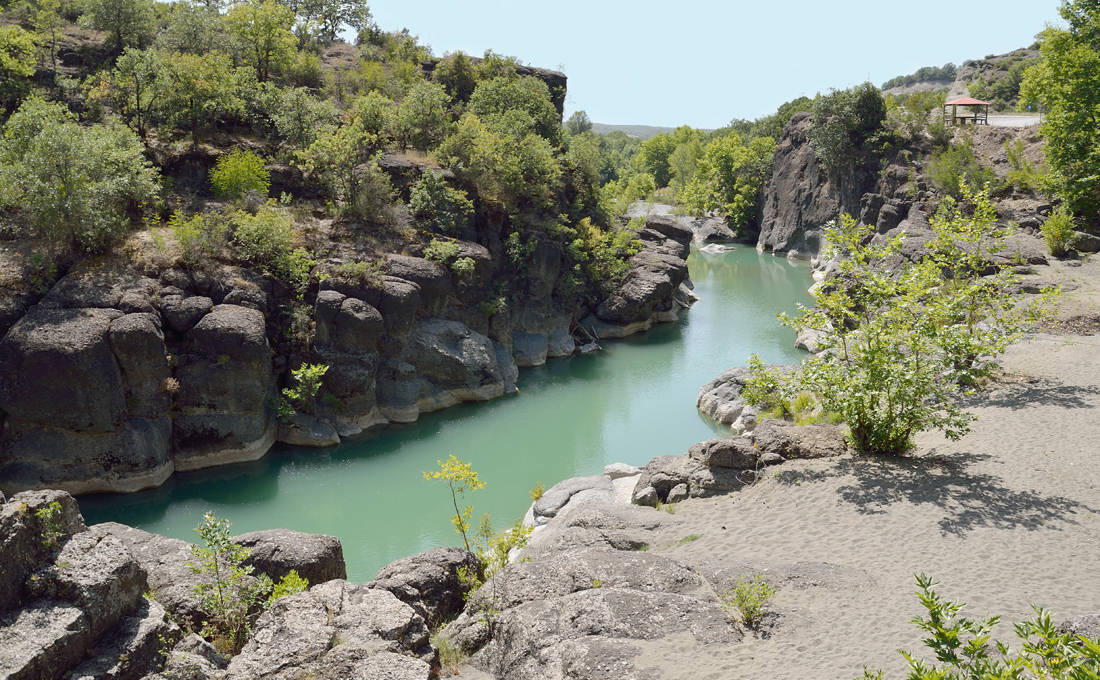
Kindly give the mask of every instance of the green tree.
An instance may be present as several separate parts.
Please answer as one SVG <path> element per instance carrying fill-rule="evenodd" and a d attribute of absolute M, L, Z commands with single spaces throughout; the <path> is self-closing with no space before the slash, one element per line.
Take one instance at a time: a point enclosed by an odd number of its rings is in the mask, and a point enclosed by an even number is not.
<path fill-rule="evenodd" d="M 310 94 L 308 88 L 298 87 L 284 89 L 279 92 L 279 105 L 272 113 L 273 123 L 279 138 L 302 148 L 308 147 L 320 133 L 335 129 L 339 121 L 339 112 L 330 100 L 320 100 Z"/>
<path fill-rule="evenodd" d="M 25 93 L 29 84 L 29 77 L 34 74 L 36 59 L 36 37 L 16 25 L 0 25 L 0 102 L 9 107 L 14 105 Z"/>
<path fill-rule="evenodd" d="M 470 98 L 468 110 L 476 115 L 494 131 L 505 132 L 518 136 L 534 133 L 556 145 L 561 139 L 561 126 L 557 111 L 552 102 L 549 88 L 542 80 L 530 76 L 519 78 L 499 76 L 479 83 Z"/>
<path fill-rule="evenodd" d="M 320 133 L 311 145 L 297 154 L 299 164 L 309 173 L 321 181 L 327 188 L 330 194 L 354 214 L 367 219 L 378 220 L 382 217 L 382 210 L 392 201 L 392 185 L 377 164 L 378 146 L 378 136 L 367 131 L 354 118 L 337 129 Z"/>
<path fill-rule="evenodd" d="M 886 118 L 886 105 L 880 91 L 868 82 L 846 90 L 834 90 L 828 95 L 820 96 L 814 101 L 812 110 L 813 120 L 809 133 L 809 139 L 817 157 L 824 168 L 832 174 L 853 166 L 868 147 L 868 142 Z"/>
<path fill-rule="evenodd" d="M 145 158 L 143 144 L 131 130 L 119 123 L 84 126 L 79 124 L 64 106 L 33 98 L 24 102 L 5 124 L 3 137 L 0 141 L 0 200 L 4 205 L 25 211 L 34 230 L 66 246 L 92 252 L 100 251 L 128 230 L 131 215 L 141 204 L 154 200 L 158 192 L 157 172 Z"/>
<path fill-rule="evenodd" d="M 998 264 L 992 257 L 1003 247 L 1007 229 L 996 224 L 996 209 L 985 192 L 963 191 L 970 215 L 949 199 L 931 223 L 935 236 L 920 259 L 893 271 L 887 261 L 897 258 L 903 236 L 881 244 L 868 242 L 874 228 L 858 224 L 847 216 L 827 230 L 827 256 L 840 258 L 835 278 L 814 293 L 815 307 L 794 318 L 781 317 L 788 327 L 820 331 L 824 350 L 804 361 L 799 371 L 789 376 L 766 370 L 754 356 L 746 399 L 770 407 L 803 391 L 819 396 L 825 411 L 839 414 L 850 428 L 853 446 L 862 454 L 900 455 L 909 450 L 916 432 L 937 429 L 953 440 L 967 433 L 972 416 L 959 405 L 960 396 L 993 368 L 996 357 L 1035 320 L 1047 313 L 1055 292 L 1024 304 L 1016 291 L 1016 278 L 1008 264 Z"/>
<path fill-rule="evenodd" d="M 155 0 L 87 0 L 83 14 L 80 19 L 81 23 L 96 29 L 108 32 L 107 44 L 116 52 L 121 53 L 124 48 L 132 46 L 139 47 L 150 39 L 155 29 Z"/>
<path fill-rule="evenodd" d="M 143 140 L 146 135 L 161 97 L 157 84 L 162 65 L 160 53 L 155 50 L 140 50 L 127 47 L 123 54 L 119 57 L 107 83 L 111 98 L 118 112 Z"/>
<path fill-rule="evenodd" d="M 224 50 L 228 39 L 225 17 L 215 8 L 202 3 L 185 0 L 178 0 L 169 5 L 168 14 L 164 27 L 157 35 L 156 42 L 159 47 L 171 52 L 185 52 L 201 55 L 216 50 Z"/>
<path fill-rule="evenodd" d="M 240 110 L 243 103 L 234 90 L 233 73 L 229 57 L 223 53 L 213 52 L 203 55 L 184 53 L 164 54 L 159 93 L 159 104 L 171 124 L 190 132 L 192 143 L 197 147 L 202 129 L 228 112 Z"/>
<path fill-rule="evenodd" d="M 442 85 L 425 81 L 414 83 L 407 92 L 389 121 L 395 140 L 404 148 L 411 146 L 417 149 L 425 150 L 438 144 L 446 134 L 450 119 L 446 108 L 450 99 Z"/>
<path fill-rule="evenodd" d="M 201 545 L 192 545 L 189 552 L 196 561 L 187 563 L 193 572 L 203 577 L 193 587 L 210 619 L 203 626 L 203 635 L 212 638 L 221 652 L 232 654 L 238 652 L 247 640 L 254 617 L 260 613 L 265 598 L 272 589 L 271 579 L 266 575 L 252 576 L 253 568 L 245 564 L 252 551 L 231 541 L 229 530 L 231 523 L 227 520 L 221 520 L 208 510 L 195 530 L 200 535 Z"/>
<path fill-rule="evenodd" d="M 570 135 L 577 135 L 592 131 L 592 123 L 585 111 L 580 110 L 573 113 L 565 123 L 565 127 Z"/>
<path fill-rule="evenodd" d="M 415 218 L 426 226 L 446 234 L 457 235 L 466 227 L 473 212 L 473 204 L 462 190 L 450 187 L 441 172 L 428 170 L 410 190 L 409 208 Z"/>
<path fill-rule="evenodd" d="M 510 134 L 499 134 L 492 130 L 475 114 L 467 113 L 460 120 L 454 131 L 439 147 L 436 154 L 441 163 L 475 185 L 480 198 L 501 204 L 509 211 L 516 212 L 528 209 L 544 209 L 550 205 L 561 179 L 561 167 L 548 140 L 532 132 L 521 137 Z"/>
<path fill-rule="evenodd" d="M 51 75 L 56 78 L 57 68 L 58 45 L 62 36 L 62 28 L 65 22 L 61 14 L 61 5 L 60 0 L 39 0 L 32 15 L 31 20 L 34 30 L 38 34 L 39 47 L 45 54 L 45 61 L 49 64 Z"/>
<path fill-rule="evenodd" d="M 442 85 L 454 102 L 467 103 L 477 85 L 477 72 L 473 62 L 464 52 L 458 52 L 446 56 L 437 63 L 432 73 L 432 80 Z"/>
<path fill-rule="evenodd" d="M 244 61 L 255 70 L 257 80 L 262 83 L 289 64 L 296 52 L 298 41 L 293 32 L 294 14 L 289 8 L 273 0 L 244 0 L 233 7 L 225 17 L 230 32 L 235 39 L 237 52 Z"/>
<path fill-rule="evenodd" d="M 679 200 L 689 210 L 698 216 L 714 209 L 727 217 L 730 225 L 736 228 L 746 226 L 754 214 L 759 195 L 769 174 L 776 145 L 771 137 L 758 137 L 745 145 L 735 132 L 711 141 L 707 146 L 694 174 L 679 196 Z"/>
<path fill-rule="evenodd" d="M 642 171 L 652 176 L 658 188 L 668 186 L 672 176 L 669 160 L 677 145 L 671 134 L 661 133 L 646 140 L 642 143 L 637 155 L 637 161 Z"/>
<path fill-rule="evenodd" d="M 439 480 L 447 482 L 451 495 L 455 514 L 451 518 L 451 522 L 462 537 L 466 551 L 471 550 L 468 534 L 473 507 L 468 505 L 460 510 L 457 499 L 464 496 L 465 492 L 479 490 L 485 486 L 470 463 L 463 462 L 451 454 L 446 461 L 437 461 L 439 469 L 431 472 L 422 472 L 423 478 L 428 481 Z"/>
<path fill-rule="evenodd" d="M 1066 29 L 1050 27 L 1040 34 L 1040 62 L 1026 70 L 1021 87 L 1021 103 L 1040 104 L 1046 114 L 1039 131 L 1047 139 L 1046 157 L 1057 192 L 1070 202 L 1075 213 L 1095 218 L 1100 212 L 1100 125 L 1100 8 L 1094 0 L 1065 0 L 1059 11 L 1068 24 Z"/>

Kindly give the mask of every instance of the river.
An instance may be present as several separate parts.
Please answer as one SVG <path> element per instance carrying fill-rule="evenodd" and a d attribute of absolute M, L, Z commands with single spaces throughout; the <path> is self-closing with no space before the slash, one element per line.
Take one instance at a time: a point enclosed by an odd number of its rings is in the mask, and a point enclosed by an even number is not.
<path fill-rule="evenodd" d="M 501 530 L 523 514 L 531 499 L 528 491 L 540 481 L 548 487 L 566 477 L 599 473 L 605 464 L 618 461 L 641 465 L 655 456 L 684 453 L 691 444 L 725 431 L 702 417 L 694 406 L 699 387 L 729 367 L 742 364 L 753 351 L 769 362 L 795 362 L 802 353 L 793 348 L 794 332 L 777 325 L 776 314 L 809 302 L 810 271 L 807 265 L 764 254 L 744 245 L 731 253 L 711 254 L 692 249 L 688 267 L 701 300 L 676 323 L 663 324 L 640 336 L 605 343 L 605 352 L 559 360 L 520 372 L 519 394 L 483 404 L 468 404 L 424 416 L 415 424 L 389 428 L 369 438 L 325 450 L 278 447 L 260 461 L 176 475 L 160 488 L 128 495 L 90 495 L 78 499 L 88 524 L 113 520 L 169 536 L 195 541 L 194 528 L 207 509 L 232 521 L 234 533 L 277 527 L 335 535 L 342 540 L 350 581 L 368 581 L 384 563 L 434 547 L 461 543 L 448 519 L 453 510 L 445 483 L 425 481 L 421 474 L 451 453 L 471 463 L 487 486 L 465 497 L 475 508 L 474 525 L 487 511 Z"/>

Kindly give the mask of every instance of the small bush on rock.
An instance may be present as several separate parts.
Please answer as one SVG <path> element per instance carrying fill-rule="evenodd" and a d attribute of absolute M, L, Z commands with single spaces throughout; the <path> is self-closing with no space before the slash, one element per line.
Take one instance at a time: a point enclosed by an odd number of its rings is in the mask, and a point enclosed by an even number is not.
<path fill-rule="evenodd" d="M 1074 217 L 1065 206 L 1059 206 L 1040 227 L 1042 235 L 1051 254 L 1055 256 L 1062 256 L 1076 243 L 1076 234 L 1074 230 Z"/>
<path fill-rule="evenodd" d="M 171 229 L 180 248 L 182 262 L 191 268 L 225 254 L 230 221 L 223 215 L 218 213 L 206 212 L 187 217 L 183 213 L 175 211 L 166 225 Z"/>
<path fill-rule="evenodd" d="M 428 170 L 411 189 L 410 194 L 409 207 L 414 217 L 421 223 L 429 228 L 434 229 L 446 234 L 457 235 L 466 227 L 473 212 L 473 205 L 464 191 L 450 187 L 440 172 Z"/>
<path fill-rule="evenodd" d="M 275 583 L 268 599 L 268 605 L 272 604 L 281 597 L 301 592 L 305 592 L 309 587 L 308 579 L 301 577 L 296 569 L 291 569 L 279 582 Z"/>
<path fill-rule="evenodd" d="M 212 512 L 206 512 L 195 531 L 200 535 L 201 545 L 191 545 L 190 552 L 197 562 L 187 563 L 193 572 L 203 577 L 194 587 L 195 594 L 199 597 L 203 607 L 210 617 L 202 629 L 202 634 L 213 642 L 220 652 L 232 654 L 238 652 L 247 640 L 253 620 L 262 608 L 266 596 L 272 589 L 271 579 L 265 575 L 252 577 L 253 567 L 243 564 L 252 551 L 231 541 L 229 530 L 231 523 L 227 520 L 218 519 Z"/>
<path fill-rule="evenodd" d="M 286 418 L 292 416 L 297 412 L 301 412 L 311 415 L 316 414 L 317 396 L 323 384 L 323 379 L 330 367 L 324 364 L 304 364 L 290 372 L 295 385 L 291 387 L 283 388 L 281 401 L 278 410 L 280 417 Z"/>

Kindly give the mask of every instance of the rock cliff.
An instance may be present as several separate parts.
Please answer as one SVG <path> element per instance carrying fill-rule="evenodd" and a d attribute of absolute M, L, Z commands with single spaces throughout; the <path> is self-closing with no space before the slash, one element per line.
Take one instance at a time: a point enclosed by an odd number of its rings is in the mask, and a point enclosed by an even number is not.
<path fill-rule="evenodd" d="M 456 241 L 460 255 L 475 263 L 467 276 L 417 255 L 390 253 L 383 258 L 379 275 L 371 280 L 322 279 L 299 303 L 279 280 L 228 264 L 189 271 L 175 266 L 158 270 L 125 263 L 82 263 L 60 279 L 34 305 L 27 300 L 0 337 L 0 490 L 10 493 L 31 488 L 60 488 L 76 494 L 101 491 L 128 492 L 161 484 L 174 472 L 258 459 L 279 439 L 295 444 L 326 445 L 388 423 L 413 423 L 421 414 L 469 401 L 483 401 L 516 391 L 518 368 L 573 354 L 579 341 L 628 335 L 674 318 L 694 300 L 685 264 L 692 232 L 656 215 L 636 234 L 642 245 L 621 285 L 593 309 L 558 295 L 564 267 L 561 249 L 551 240 L 539 241 L 527 259 L 520 289 L 503 305 L 485 306 L 494 296 L 493 281 L 515 273 L 490 234 L 477 234 L 499 253 L 473 241 Z M 290 368 L 307 361 L 329 365 L 315 417 L 278 425 L 273 404 Z M 292 337 L 303 328 L 312 336 L 306 347 Z M 306 318 L 290 319 L 288 309 L 302 310 Z"/>

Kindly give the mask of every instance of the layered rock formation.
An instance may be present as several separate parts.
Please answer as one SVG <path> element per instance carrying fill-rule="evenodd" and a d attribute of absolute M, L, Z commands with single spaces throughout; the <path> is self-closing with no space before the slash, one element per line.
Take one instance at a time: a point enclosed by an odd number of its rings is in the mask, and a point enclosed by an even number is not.
<path fill-rule="evenodd" d="M 128 491 L 159 485 L 175 471 L 258 459 L 279 439 L 299 445 L 329 445 L 374 427 L 415 421 L 421 414 L 468 401 L 483 401 L 516 391 L 517 369 L 574 353 L 576 320 L 587 316 L 580 339 L 621 337 L 673 319 L 694 300 L 685 264 L 692 233 L 668 218 L 654 217 L 637 234 L 643 245 L 620 288 L 593 310 L 565 307 L 554 291 L 564 273 L 561 248 L 551 241 L 539 241 L 528 259 L 521 293 L 505 308 L 485 308 L 485 300 L 493 299 L 493 278 L 506 266 L 482 244 L 458 241 L 459 254 L 475 263 L 467 276 L 418 256 L 388 254 L 377 279 L 353 281 L 327 277 L 309 296 L 308 320 L 287 318 L 294 294 L 278 281 L 241 268 L 138 270 L 124 265 L 82 265 L 58 281 L 38 303 L 15 315 L 0 339 L 0 491 L 50 487 L 74 492 Z M 329 365 L 316 415 L 277 424 L 273 403 L 289 369 L 305 361 Z M 288 338 L 293 323 L 308 324 L 314 337 L 307 351 Z"/>

